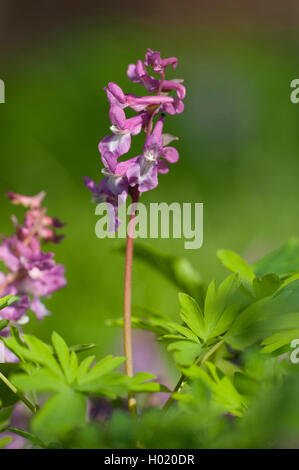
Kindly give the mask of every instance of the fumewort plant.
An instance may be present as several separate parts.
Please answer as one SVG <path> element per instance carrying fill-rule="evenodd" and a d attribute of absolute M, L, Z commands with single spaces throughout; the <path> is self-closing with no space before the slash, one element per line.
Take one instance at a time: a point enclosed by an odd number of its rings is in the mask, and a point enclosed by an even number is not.
<path fill-rule="evenodd" d="M 128 229 L 125 266 L 124 299 L 124 353 L 127 358 L 126 365 L 126 373 L 129 377 L 133 376 L 133 368 L 131 324 L 131 286 L 134 233 L 134 221 L 140 195 L 158 186 L 158 175 L 168 173 L 170 164 L 177 163 L 179 156 L 178 152 L 174 147 L 167 145 L 178 138 L 168 133 L 163 133 L 165 119 L 167 114 L 183 113 L 184 107 L 183 101 L 186 92 L 181 80 L 165 80 L 167 67 L 177 68 L 178 59 L 174 57 L 162 59 L 160 53 L 148 49 L 144 61 L 138 60 L 136 64 L 130 64 L 126 73 L 132 82 L 144 86 L 151 95 L 141 97 L 125 93 L 116 83 L 110 82 L 105 90 L 110 104 L 109 116 L 111 123 L 112 134 L 104 137 L 99 144 L 99 149 L 104 167 L 101 172 L 107 176 L 100 181 L 99 185 L 89 178 L 85 177 L 85 184 L 93 194 L 93 201 L 98 203 L 105 201 L 109 203 L 111 221 L 109 230 L 117 230 L 120 221 L 117 217 L 118 206 L 126 201 L 127 197 L 131 197 L 136 206 L 132 211 Z M 130 152 L 131 144 L 131 138 L 143 131 L 145 135 L 144 143 L 141 155 L 120 161 L 120 157 Z M 131 396 L 128 402 L 131 414 L 136 414 L 136 403 L 135 398 Z M 137 113 L 134 117 L 126 118 L 125 108 L 130 108 Z M 156 74 L 157 78 L 150 75 L 151 71 Z M 171 96 L 169 92 L 174 92 L 175 96 Z"/>
<path fill-rule="evenodd" d="M 26 314 L 29 309 L 41 320 L 50 313 L 42 301 L 57 290 L 66 286 L 65 271 L 64 266 L 56 263 L 54 259 L 54 253 L 42 251 L 42 243 L 58 243 L 63 239 L 63 235 L 57 235 L 56 230 L 65 226 L 59 219 L 48 216 L 46 208 L 41 206 L 45 195 L 44 191 L 35 196 L 31 197 L 18 194 L 8 191 L 7 196 L 14 205 L 21 205 L 27 209 L 23 223 L 19 223 L 16 217 L 12 215 L 12 220 L 14 228 L 14 233 L 6 238 L 3 234 L 0 247 L 0 260 L 5 264 L 6 272 L 0 272 L 0 295 L 5 298 L 0 315 L 2 322 L 8 320 L 21 331 L 21 325 L 27 322 L 29 318 Z M 1 351 L 1 362 L 17 361 L 17 357 L 4 347 Z M 5 327 L 0 333 L 1 336 L 9 336 L 9 330 Z"/>
<path fill-rule="evenodd" d="M 197 269 L 186 258 L 160 252 L 154 248 L 136 242 L 133 255 L 172 283 L 178 294 L 178 312 L 161 312 L 131 305 L 131 290 L 134 232 L 139 199 L 144 193 L 155 188 L 178 158 L 178 151 L 168 144 L 177 139 L 165 131 L 168 114 L 182 113 L 185 90 L 181 80 L 166 80 L 166 71 L 177 66 L 177 58 L 162 59 L 160 53 L 148 50 L 143 61 L 129 65 L 127 74 L 132 81 L 145 87 L 147 92 L 142 97 L 124 93 L 116 83 L 109 83 L 106 90 L 110 108 L 111 134 L 103 138 L 99 144 L 104 176 L 99 185 L 86 176 L 85 184 L 93 194 L 93 202 L 107 202 L 110 231 L 119 229 L 118 207 L 131 197 L 133 204 L 127 231 L 127 244 L 118 251 L 125 254 L 124 295 L 124 311 L 122 316 L 110 320 L 107 324 L 124 328 L 124 356 L 107 356 L 99 360 L 87 353 L 95 345 L 81 344 L 69 346 L 57 332 L 53 332 L 50 344 L 22 332 L 22 324 L 26 322 L 29 308 L 41 320 L 48 312 L 43 299 L 65 286 L 64 267 L 54 262 L 54 254 L 43 249 L 45 243 L 61 241 L 61 236 L 55 232 L 63 225 L 59 220 L 48 216 L 42 205 L 44 193 L 31 197 L 8 192 L 11 203 L 23 205 L 27 210 L 22 225 L 13 216 L 14 234 L 1 240 L 0 255 L 6 269 L 0 275 L 0 338 L 2 347 L 0 372 L 0 447 L 63 448 L 250 448 L 299 447 L 299 413 L 297 403 L 299 388 L 299 241 L 294 239 L 250 265 L 240 255 L 228 250 L 218 250 L 217 257 L 230 273 L 219 282 L 204 283 Z M 159 383 L 153 374 L 133 371 L 132 328 L 153 332 L 170 355 L 177 374 L 177 383 L 170 389 Z M 131 138 L 140 133 L 144 133 L 144 143 L 139 155 L 131 155 Z M 144 399 L 158 392 L 164 393 L 165 402 Z M 24 420 L 24 407 L 30 411 L 30 417 Z M 126 117 L 127 107 L 136 114 Z M 124 363 L 125 373 L 118 370 Z"/>

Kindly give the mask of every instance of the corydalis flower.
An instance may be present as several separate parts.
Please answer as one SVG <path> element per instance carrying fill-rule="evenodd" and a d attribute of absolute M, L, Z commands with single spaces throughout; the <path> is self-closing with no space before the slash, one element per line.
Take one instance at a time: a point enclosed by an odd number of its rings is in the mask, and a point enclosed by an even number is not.
<path fill-rule="evenodd" d="M 156 79 L 152 76 L 149 75 L 143 62 L 138 60 L 136 65 L 130 64 L 127 71 L 127 75 L 133 83 L 138 83 L 146 88 L 151 93 L 160 91 L 162 93 L 166 94 L 172 91 L 176 91 L 176 96 L 170 101 L 164 103 L 161 110 L 169 114 L 182 113 L 184 109 L 184 105 L 182 100 L 186 97 L 186 89 L 182 84 L 183 80 L 178 79 L 168 80 L 163 79 L 163 80 Z"/>
<path fill-rule="evenodd" d="M 45 191 L 42 191 L 35 196 L 29 196 L 23 195 L 9 191 L 6 194 L 7 196 L 14 205 L 21 205 L 24 207 L 32 209 L 39 209 L 44 198 L 46 194 Z"/>
<path fill-rule="evenodd" d="M 148 49 L 144 61 L 138 60 L 136 65 L 130 63 L 127 73 L 132 82 L 142 84 L 151 95 L 138 97 L 132 94 L 125 94 L 121 88 L 114 82 L 109 82 L 107 88 L 105 88 L 110 106 L 109 114 L 112 134 L 104 137 L 99 144 L 99 149 L 104 167 L 105 178 L 98 184 L 89 178 L 84 178 L 85 185 L 93 194 L 93 202 L 107 202 L 111 221 L 110 231 L 117 229 L 119 222 L 117 215 L 118 204 L 124 203 L 129 194 L 138 194 L 155 188 L 158 184 L 158 173 L 164 174 L 169 172 L 169 163 L 176 163 L 179 157 L 176 148 L 166 146 L 178 138 L 162 133 L 166 114 L 182 113 L 184 107 L 183 100 L 186 94 L 185 88 L 180 79 L 165 80 L 166 67 L 170 66 L 176 68 L 178 60 L 174 57 L 162 59 L 160 53 Z M 139 134 L 143 129 L 146 135 L 142 154 L 126 160 L 118 160 L 131 150 L 131 137 Z M 127 119 L 125 112 L 125 108 L 130 108 L 138 114 Z M 160 77 L 153 77 L 146 68 L 150 68 Z M 153 127 L 154 118 L 158 119 Z"/>
<path fill-rule="evenodd" d="M 177 67 L 178 59 L 174 57 L 163 59 L 162 60 L 160 52 L 154 52 L 149 47 L 145 56 L 145 65 L 150 66 L 152 67 L 155 72 L 161 74 L 165 72 L 165 68 L 170 65 L 174 68 L 176 68 Z"/>
<path fill-rule="evenodd" d="M 141 132 L 143 122 L 145 119 L 145 114 L 140 114 L 131 118 L 127 119 L 122 107 L 116 105 L 112 105 L 109 114 L 110 120 L 112 124 L 110 128 L 113 134 L 105 137 L 99 142 L 99 150 L 101 153 L 103 160 L 106 152 L 112 152 L 117 158 L 129 151 L 131 144 L 131 136 L 135 136 Z"/>
<path fill-rule="evenodd" d="M 43 240 L 58 243 L 63 239 L 63 235 L 56 235 L 55 229 L 64 227 L 65 224 L 61 222 L 58 218 L 54 218 L 47 216 L 46 212 L 47 212 L 46 208 L 42 208 L 41 204 L 46 194 L 44 190 L 35 196 L 32 197 L 21 195 L 10 191 L 6 193 L 11 202 L 15 205 L 20 205 L 30 209 L 26 212 L 23 225 L 19 225 L 17 220 L 13 215 L 12 219 L 18 235 L 18 238 L 22 240 L 31 239 L 31 234 L 33 233 Z"/>
<path fill-rule="evenodd" d="M 159 95 L 155 96 L 148 96 L 138 97 L 132 94 L 124 94 L 123 90 L 115 83 L 111 82 L 108 84 L 108 88 L 106 88 L 107 96 L 109 101 L 112 106 L 118 106 L 123 109 L 129 107 L 137 112 L 145 111 L 144 110 L 151 106 L 156 106 L 173 103 L 174 99 L 172 97 Z"/>
<path fill-rule="evenodd" d="M 0 247 L 0 259 L 4 264 L 7 270 L 6 274 L 0 272 L 0 296 L 13 295 L 18 296 L 18 300 L 0 311 L 0 319 L 7 319 L 17 324 L 22 324 L 27 320 L 26 313 L 30 307 L 39 320 L 50 313 L 41 300 L 67 284 L 64 274 L 65 268 L 54 261 L 54 253 L 46 253 L 41 250 L 41 241 L 52 241 L 57 243 L 61 240 L 61 236 L 56 234 L 54 228 L 59 228 L 64 225 L 57 219 L 46 216 L 46 209 L 40 206 L 46 193 L 43 192 L 36 196 L 30 197 L 9 192 L 7 197 L 15 204 L 19 204 L 29 208 L 24 217 L 24 224 L 20 225 L 14 216 L 13 220 L 16 233 L 9 237 L 2 237 L 2 243 Z M 6 335 L 7 331 L 2 331 L 0 335 Z"/>
<path fill-rule="evenodd" d="M 117 216 L 117 211 L 119 203 L 123 204 L 126 200 L 128 195 L 128 186 L 127 179 L 120 176 L 112 175 L 112 176 L 102 179 L 98 185 L 90 178 L 84 176 L 84 182 L 87 188 L 92 192 L 93 196 L 92 201 L 98 203 L 106 202 L 108 207 L 110 222 L 109 231 L 114 232 L 119 225 L 120 222 Z"/>
<path fill-rule="evenodd" d="M 163 174 L 168 173 L 169 169 L 168 163 L 175 163 L 178 161 L 179 157 L 178 151 L 172 147 L 164 147 L 163 137 L 162 132 L 164 120 L 164 116 L 158 120 L 152 133 L 146 139 L 144 147 L 143 154 L 137 158 L 127 170 L 127 177 L 130 186 L 138 186 L 140 193 L 154 189 L 158 184 L 158 172 Z"/>

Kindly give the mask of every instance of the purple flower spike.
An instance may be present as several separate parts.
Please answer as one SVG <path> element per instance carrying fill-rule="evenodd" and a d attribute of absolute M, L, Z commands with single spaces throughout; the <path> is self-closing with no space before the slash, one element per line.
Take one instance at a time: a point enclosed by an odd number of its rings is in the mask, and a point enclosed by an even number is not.
<path fill-rule="evenodd" d="M 98 185 L 88 177 L 84 179 L 86 187 L 93 193 L 93 201 L 110 203 L 109 208 L 111 215 L 111 230 L 117 229 L 119 222 L 117 216 L 118 204 L 124 202 L 128 195 L 136 191 L 140 193 L 154 189 L 158 184 L 158 174 L 165 174 L 169 172 L 169 163 L 176 163 L 179 157 L 178 152 L 175 148 L 167 145 L 172 141 L 178 139 L 170 134 L 162 134 L 165 117 L 165 113 L 170 114 L 182 113 L 184 109 L 184 101 L 186 90 L 181 79 L 165 80 L 165 73 L 168 66 L 176 68 L 178 60 L 174 57 L 162 59 L 160 53 L 148 49 L 144 61 L 137 60 L 136 64 L 129 64 L 127 74 L 131 82 L 143 85 L 150 95 L 138 97 L 132 94 L 125 94 L 121 88 L 114 82 L 109 82 L 107 88 L 105 88 L 110 106 L 109 116 L 112 124 L 111 128 L 112 134 L 104 137 L 99 144 L 99 149 L 104 167 L 102 171 L 106 177 Z M 139 134 L 143 129 L 146 134 L 142 155 L 134 156 L 124 161 L 119 161 L 120 157 L 131 151 L 131 137 Z M 135 116 L 127 118 L 123 109 L 129 108 L 136 112 Z M 161 77 L 156 78 L 147 71 L 148 66 Z"/>
<path fill-rule="evenodd" d="M 45 194 L 43 191 L 36 196 L 31 197 L 9 192 L 7 194 L 12 203 L 22 205 L 30 209 L 25 214 L 23 225 L 20 225 L 15 217 L 12 218 L 16 233 L 7 238 L 3 238 L 0 247 L 0 259 L 5 265 L 8 272 L 5 274 L 0 271 L 0 296 L 13 295 L 17 296 L 18 300 L 0 311 L 0 319 L 7 319 L 19 326 L 29 320 L 26 314 L 29 308 L 35 313 L 38 319 L 42 319 L 46 315 L 50 313 L 43 304 L 41 299 L 66 286 L 66 280 L 64 275 L 65 267 L 55 263 L 53 253 L 46 253 L 41 250 L 41 242 L 51 241 L 58 242 L 62 236 L 55 233 L 55 228 L 61 228 L 64 224 L 57 219 L 46 215 L 46 208 L 40 207 Z M 0 351 L 0 361 L 16 362 L 17 358 L 5 349 Z M 9 329 L 1 330 L 1 335 L 9 336 Z"/>

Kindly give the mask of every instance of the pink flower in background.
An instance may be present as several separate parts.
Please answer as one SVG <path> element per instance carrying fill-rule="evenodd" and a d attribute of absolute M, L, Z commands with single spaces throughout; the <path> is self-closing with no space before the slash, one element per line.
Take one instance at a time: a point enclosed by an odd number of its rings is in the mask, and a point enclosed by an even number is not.
<path fill-rule="evenodd" d="M 66 280 L 64 275 L 65 269 L 63 265 L 57 264 L 54 259 L 54 253 L 41 251 L 41 242 L 52 242 L 57 243 L 62 239 L 63 235 L 57 235 L 55 230 L 64 226 L 58 219 L 47 216 L 46 209 L 40 206 L 45 195 L 44 191 L 35 196 L 31 197 L 9 192 L 8 196 L 12 203 L 29 208 L 25 215 L 23 224 L 19 224 L 14 216 L 13 221 L 16 233 L 9 237 L 2 237 L 2 243 L 0 247 L 0 259 L 7 269 L 7 273 L 0 272 L 0 296 L 12 295 L 17 296 L 18 300 L 0 311 L 0 319 L 7 319 L 20 326 L 28 320 L 26 314 L 29 308 L 35 313 L 39 320 L 50 313 L 42 301 L 56 291 L 66 286 Z M 12 360 L 11 353 L 6 351 L 4 360 Z M 8 334 L 8 330 L 2 330 L 0 334 L 4 336 Z"/>
<path fill-rule="evenodd" d="M 127 73 L 130 80 L 143 86 L 151 94 L 141 97 L 131 94 L 125 94 L 121 88 L 114 82 L 109 82 L 105 89 L 110 106 L 109 116 L 111 123 L 112 134 L 104 137 L 99 144 L 99 149 L 104 167 L 102 171 L 106 177 L 97 185 L 91 178 L 84 177 L 85 186 L 93 193 L 93 201 L 97 203 L 102 202 L 109 203 L 108 208 L 111 220 L 110 230 L 116 230 L 119 225 L 119 220 L 117 216 L 118 204 L 124 203 L 128 195 L 134 191 L 140 193 L 154 189 L 158 184 L 158 174 L 165 174 L 169 172 L 169 163 L 176 163 L 179 157 L 178 152 L 175 148 L 166 146 L 172 141 L 178 139 L 170 134 L 162 134 L 166 114 L 183 113 L 186 90 L 181 79 L 164 80 L 167 67 L 177 68 L 178 58 L 172 57 L 163 59 L 160 53 L 148 49 L 144 61 L 140 60 L 128 66 Z M 139 134 L 143 129 L 145 133 L 145 141 L 142 153 L 136 154 L 125 160 L 119 159 L 131 151 L 131 144 L 132 136 Z M 124 108 L 131 108 L 137 115 L 127 118 Z M 151 75 L 152 72 L 158 76 Z"/>
<path fill-rule="evenodd" d="M 33 230 L 42 240 L 55 243 L 59 243 L 64 237 L 64 235 L 56 235 L 55 229 L 64 227 L 65 224 L 61 222 L 58 218 L 53 218 L 48 216 L 44 213 L 37 209 L 32 209 L 27 212 L 25 216 L 24 225 L 21 229 L 22 229 L 25 237 L 26 237 L 26 231 L 28 237 Z"/>
<path fill-rule="evenodd" d="M 27 196 L 8 191 L 7 196 L 13 204 L 17 205 L 21 205 L 27 208 L 34 209 L 39 209 L 43 200 L 46 195 L 45 191 L 40 192 L 40 193 L 35 196 Z"/>
<path fill-rule="evenodd" d="M 29 431 L 30 412 L 23 402 L 19 402 L 14 406 L 12 414 L 10 418 L 10 427 L 15 428 L 21 429 L 25 431 Z M 1 437 L 11 437 L 11 442 L 5 446 L 5 449 L 22 449 L 28 445 L 28 441 L 23 437 L 14 433 L 10 432 L 1 433 Z M 11 362 L 10 360 L 6 362 Z"/>

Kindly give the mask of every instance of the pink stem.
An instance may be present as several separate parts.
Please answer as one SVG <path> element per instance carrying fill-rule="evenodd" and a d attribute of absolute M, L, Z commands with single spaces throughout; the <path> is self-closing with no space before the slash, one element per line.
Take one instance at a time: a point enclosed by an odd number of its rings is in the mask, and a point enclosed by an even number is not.
<path fill-rule="evenodd" d="M 124 284 L 124 352 L 127 359 L 125 366 L 126 375 L 129 377 L 133 377 L 133 363 L 132 340 L 131 315 L 131 302 L 132 280 L 132 271 L 133 255 L 134 237 L 135 223 L 136 211 L 132 211 L 128 227 L 128 231 L 126 249 L 125 265 Z M 136 415 L 137 412 L 136 407 L 136 400 L 133 394 L 129 394 L 128 399 L 128 407 L 131 415 Z M 131 193 L 133 203 L 137 203 L 139 198 L 139 193 L 136 186 Z"/>

